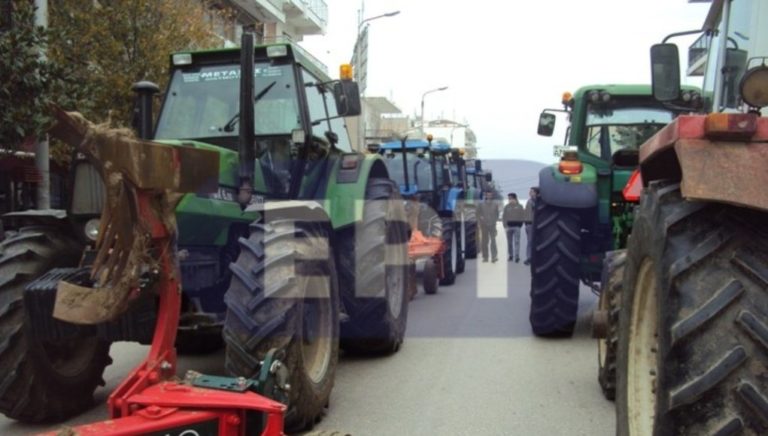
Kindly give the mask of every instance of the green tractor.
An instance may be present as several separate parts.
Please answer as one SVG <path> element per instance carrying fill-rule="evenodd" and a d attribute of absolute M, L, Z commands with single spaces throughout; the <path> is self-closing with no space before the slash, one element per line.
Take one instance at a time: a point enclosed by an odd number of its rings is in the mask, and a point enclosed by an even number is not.
<path fill-rule="evenodd" d="M 323 69 L 295 44 L 254 45 L 253 35 L 245 33 L 241 49 L 175 53 L 171 57 L 171 78 L 155 125 L 152 114 L 153 97 L 159 88 L 148 81 L 133 86 L 138 95 L 135 120 L 140 137 L 175 147 L 192 147 L 215 151 L 221 155 L 218 180 L 207 181 L 219 187 L 214 194 L 186 194 L 176 208 L 179 254 L 184 305 L 177 344 L 180 351 L 212 350 L 224 343 L 227 369 L 233 376 L 254 377 L 269 349 L 278 348 L 289 369 L 287 427 L 295 431 L 311 426 L 321 417 L 332 390 L 340 345 L 349 352 L 383 354 L 396 352 L 403 341 L 407 318 L 408 229 L 397 186 L 391 181 L 381 156 L 353 152 L 343 118 L 360 114 L 360 97 L 349 68 L 342 66 L 342 80 L 331 80 Z M 86 410 L 109 362 L 109 344 L 116 341 L 150 341 L 154 324 L 154 298 L 147 298 L 118 319 L 101 325 L 77 326 L 50 318 L 59 279 L 85 285 L 104 200 L 104 185 L 93 167 L 75 157 L 72 172 L 73 189 L 68 211 L 31 211 L 4 216 L 4 223 L 17 231 L 0 245 L 0 368 L 4 374 L 0 389 L 0 410 L 8 417 L 27 422 L 61 421 Z"/>
<path fill-rule="evenodd" d="M 545 109 L 540 116 L 538 134 L 552 137 L 558 112 L 565 113 L 570 123 L 566 136 L 566 145 L 554 149 L 559 162 L 541 170 L 539 174 L 540 195 L 534 209 L 532 238 L 530 323 L 534 334 L 540 336 L 570 336 L 573 332 L 577 318 L 580 282 L 584 282 L 597 290 L 606 253 L 625 247 L 633 218 L 632 211 L 636 200 L 626 198 L 623 191 L 638 165 L 638 149 L 642 143 L 682 113 L 694 111 L 701 105 L 701 96 L 695 88 L 686 87 L 675 101 L 661 103 L 653 98 L 650 85 L 613 85 L 582 86 L 575 94 L 565 93 L 562 100 L 564 109 Z"/>

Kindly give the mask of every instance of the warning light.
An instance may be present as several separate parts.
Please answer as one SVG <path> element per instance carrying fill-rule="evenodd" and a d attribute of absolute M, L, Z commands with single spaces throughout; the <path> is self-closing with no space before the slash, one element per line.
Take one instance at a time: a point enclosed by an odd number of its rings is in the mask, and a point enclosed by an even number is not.
<path fill-rule="evenodd" d="M 351 64 L 341 64 L 340 67 L 340 79 L 343 80 L 352 80 L 353 78 L 353 68 Z"/>

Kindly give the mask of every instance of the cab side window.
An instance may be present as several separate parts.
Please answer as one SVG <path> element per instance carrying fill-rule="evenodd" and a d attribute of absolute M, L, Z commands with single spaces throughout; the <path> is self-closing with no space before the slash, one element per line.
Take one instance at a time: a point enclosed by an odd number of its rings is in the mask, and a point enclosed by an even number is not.
<path fill-rule="evenodd" d="M 309 83 L 318 83 L 322 82 L 306 70 L 302 69 L 302 74 L 306 92 L 310 119 L 312 126 L 312 135 L 319 138 L 326 140 L 325 132 L 330 131 L 338 135 L 338 142 L 335 147 L 345 152 L 351 152 L 352 150 L 344 118 L 337 118 L 330 120 L 330 130 L 329 128 L 327 118 L 332 118 L 338 115 L 335 102 L 331 91 L 327 90 L 324 95 L 319 90 L 317 86 L 305 86 Z M 325 106 L 327 105 L 328 112 L 326 113 Z"/>

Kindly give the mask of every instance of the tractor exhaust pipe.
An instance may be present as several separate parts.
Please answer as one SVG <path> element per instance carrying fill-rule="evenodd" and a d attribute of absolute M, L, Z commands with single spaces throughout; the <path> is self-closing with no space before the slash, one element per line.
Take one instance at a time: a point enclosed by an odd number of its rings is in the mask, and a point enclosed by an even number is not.
<path fill-rule="evenodd" d="M 241 41 L 241 54 L 240 97 L 239 128 L 239 179 L 240 183 L 237 200 L 243 210 L 250 203 L 253 195 L 254 162 L 255 158 L 254 147 L 255 134 L 254 129 L 254 77 L 255 73 L 254 58 L 254 34 L 249 32 L 244 32 Z"/>
<path fill-rule="evenodd" d="M 133 126 L 139 137 L 144 140 L 151 140 L 153 135 L 153 116 L 152 111 L 154 95 L 160 92 L 158 85 L 149 81 L 141 81 L 134 84 L 131 89 L 136 95 L 136 103 L 134 109 Z"/>

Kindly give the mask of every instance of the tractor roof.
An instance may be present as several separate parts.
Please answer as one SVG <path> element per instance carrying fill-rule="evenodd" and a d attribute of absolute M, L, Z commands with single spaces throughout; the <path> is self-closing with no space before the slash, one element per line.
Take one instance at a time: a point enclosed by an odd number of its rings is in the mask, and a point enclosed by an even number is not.
<path fill-rule="evenodd" d="M 443 142 L 432 142 L 431 146 L 427 140 L 421 139 L 409 139 L 405 141 L 405 148 L 410 151 L 420 149 L 429 150 L 442 153 L 451 151 L 451 145 Z M 401 150 L 402 146 L 402 141 L 389 141 L 381 144 L 380 149 L 383 150 L 393 150 L 391 151 Z"/>
<path fill-rule="evenodd" d="M 583 86 L 576 90 L 573 96 L 576 100 L 584 98 L 585 94 L 591 91 L 596 90 L 605 91 L 612 95 L 623 96 L 635 95 L 636 96 L 652 96 L 652 90 L 651 85 L 647 84 L 596 84 Z M 700 91 L 699 88 L 692 86 L 682 86 L 683 90 Z"/>
<path fill-rule="evenodd" d="M 301 65 L 323 81 L 331 81 L 324 65 L 305 50 L 299 46 L 291 43 L 275 43 L 255 46 L 255 61 L 263 61 L 273 59 L 285 59 L 292 60 Z M 192 54 L 192 65 L 207 64 L 218 64 L 235 63 L 239 64 L 240 60 L 240 47 L 233 48 L 225 48 L 194 51 L 182 51 L 171 54 L 170 59 L 172 68 L 174 67 L 173 60 L 173 56 L 179 54 Z M 288 48 L 284 56 L 274 57 L 269 57 L 267 53 L 267 48 L 275 46 L 284 46 Z"/>

